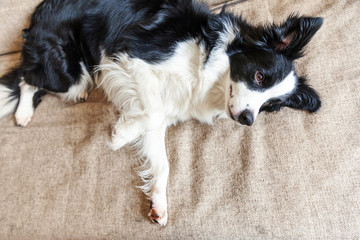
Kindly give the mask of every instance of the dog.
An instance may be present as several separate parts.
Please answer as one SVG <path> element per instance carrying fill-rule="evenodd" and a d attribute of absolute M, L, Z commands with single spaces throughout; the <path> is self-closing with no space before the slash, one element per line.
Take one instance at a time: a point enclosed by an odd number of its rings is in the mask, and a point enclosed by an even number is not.
<path fill-rule="evenodd" d="M 285 107 L 315 112 L 321 107 L 321 100 L 316 91 L 307 84 L 305 78 L 297 76 L 294 61 L 304 55 L 305 47 L 322 25 L 322 18 L 304 17 L 292 14 L 281 25 L 254 26 L 223 8 L 219 14 L 213 13 L 206 4 L 188 0 L 45 0 L 36 9 L 32 16 L 30 25 L 23 33 L 24 41 L 20 65 L 7 73 L 0 80 L 0 118 L 15 112 L 16 125 L 24 127 L 28 125 L 43 95 L 48 93 L 55 94 L 68 101 L 85 101 L 93 87 L 101 88 L 122 115 L 113 130 L 110 146 L 114 151 L 131 142 L 138 147 L 140 157 L 144 159 L 139 175 L 144 183 L 141 188 L 151 202 L 149 216 L 152 221 L 164 226 L 168 220 L 166 191 L 169 167 L 165 146 L 165 133 L 167 126 L 194 118 L 201 122 L 211 124 L 215 118 L 229 118 L 240 124 L 251 126 L 261 111 L 273 112 Z"/>

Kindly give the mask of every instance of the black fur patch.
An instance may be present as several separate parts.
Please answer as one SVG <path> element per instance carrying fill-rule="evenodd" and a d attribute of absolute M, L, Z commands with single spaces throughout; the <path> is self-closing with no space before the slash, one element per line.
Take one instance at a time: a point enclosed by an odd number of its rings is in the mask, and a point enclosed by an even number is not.
<path fill-rule="evenodd" d="M 298 84 L 295 91 L 284 99 L 272 99 L 265 103 L 259 111 L 265 111 L 269 112 L 278 111 L 283 107 L 288 107 L 296 109 L 303 110 L 310 112 L 315 112 L 319 110 L 321 106 L 321 101 L 319 96 L 316 91 L 305 83 L 306 79 L 302 77 L 298 79 Z"/>
<path fill-rule="evenodd" d="M 21 72 L 19 68 L 14 68 L 0 78 L 0 85 L 4 86 L 9 89 L 11 90 L 9 101 L 11 101 L 17 98 L 20 98 L 20 89 L 19 84 L 21 80 Z"/>

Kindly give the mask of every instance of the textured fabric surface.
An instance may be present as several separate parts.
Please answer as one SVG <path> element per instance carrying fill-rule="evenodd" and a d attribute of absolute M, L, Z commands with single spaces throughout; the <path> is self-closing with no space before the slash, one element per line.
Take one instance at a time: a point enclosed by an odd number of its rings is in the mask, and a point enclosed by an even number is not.
<path fill-rule="evenodd" d="M 22 41 L 21 39 L 22 31 L 26 26 L 30 19 L 31 14 L 35 8 L 41 0 L 0 0 L 0 21 L 1 25 L 0 30 L 0 55 L 10 52 L 18 51 L 21 49 Z"/>
<path fill-rule="evenodd" d="M 243 238 L 290 239 L 360 239 L 360 69 L 359 65 L 360 43 L 360 1 L 325 1 L 270 1 L 250 0 L 228 8 L 255 23 L 280 22 L 290 13 L 297 12 L 307 15 L 324 17 L 324 25 L 307 48 L 307 55 L 296 63 L 299 75 L 306 75 L 322 97 L 323 105 L 318 113 L 310 114 L 289 109 L 284 109 L 278 113 L 261 113 L 252 127 L 237 126 L 231 120 L 218 120 L 210 126 L 191 121 L 169 128 L 166 139 L 167 151 L 171 167 L 168 185 L 169 219 L 167 227 L 162 228 L 148 221 L 149 202 L 136 186 L 141 184 L 135 170 L 139 162 L 130 146 L 113 153 L 106 145 L 117 116 L 111 104 L 107 104 L 101 91 L 93 92 L 87 102 L 75 105 L 63 103 L 53 96 L 46 96 L 36 111 L 32 122 L 25 128 L 16 128 L 11 117 L 0 121 L 0 239 L 238 239 Z M 0 29 L 0 48 L 10 52 L 17 49 L 10 39 L 16 42 L 18 31 L 9 31 L 23 28 L 36 1 L 0 1 L 1 22 Z M 19 55 L 0 56 L 0 73 L 18 62 Z"/>

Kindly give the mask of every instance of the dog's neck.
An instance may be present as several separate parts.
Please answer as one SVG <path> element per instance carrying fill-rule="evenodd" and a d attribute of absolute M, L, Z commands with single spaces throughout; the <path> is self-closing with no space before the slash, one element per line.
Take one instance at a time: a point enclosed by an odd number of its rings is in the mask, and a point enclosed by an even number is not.
<path fill-rule="evenodd" d="M 228 94 L 227 87 L 227 83 L 230 77 L 230 61 L 227 52 L 228 47 L 235 38 L 239 30 L 230 20 L 228 21 L 223 21 L 222 30 L 217 33 L 219 33 L 216 41 L 216 45 L 210 50 L 207 56 L 207 59 L 204 65 L 203 76 L 203 81 L 207 83 L 206 85 L 211 87 L 206 92 L 206 97 L 204 97 L 204 108 L 213 113 L 213 117 L 219 116 L 226 116 L 225 112 L 226 106 L 226 94 Z M 212 31 L 216 31 L 216 29 L 212 29 Z"/>
<path fill-rule="evenodd" d="M 205 63 L 203 68 L 202 79 L 203 83 L 201 87 L 207 86 L 209 88 L 199 90 L 199 95 L 203 100 L 202 105 L 204 112 L 208 112 L 212 114 L 211 121 L 209 117 L 205 122 L 211 122 L 214 117 L 220 116 L 224 117 L 226 116 L 225 112 L 226 106 L 227 83 L 230 77 L 230 64 L 229 57 L 227 53 L 227 49 L 229 45 L 233 40 L 235 38 L 237 29 L 231 25 L 224 27 L 224 31 L 220 33 L 216 44 L 207 55 L 207 59 Z"/>

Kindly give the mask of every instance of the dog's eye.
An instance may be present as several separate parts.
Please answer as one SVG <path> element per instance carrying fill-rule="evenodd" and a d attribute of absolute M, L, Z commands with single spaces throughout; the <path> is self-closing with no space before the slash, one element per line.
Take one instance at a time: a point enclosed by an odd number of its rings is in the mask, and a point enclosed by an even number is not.
<path fill-rule="evenodd" d="M 262 72 L 258 71 L 255 73 L 255 78 L 258 85 L 261 86 L 263 85 L 263 81 L 265 80 L 265 76 Z"/>

